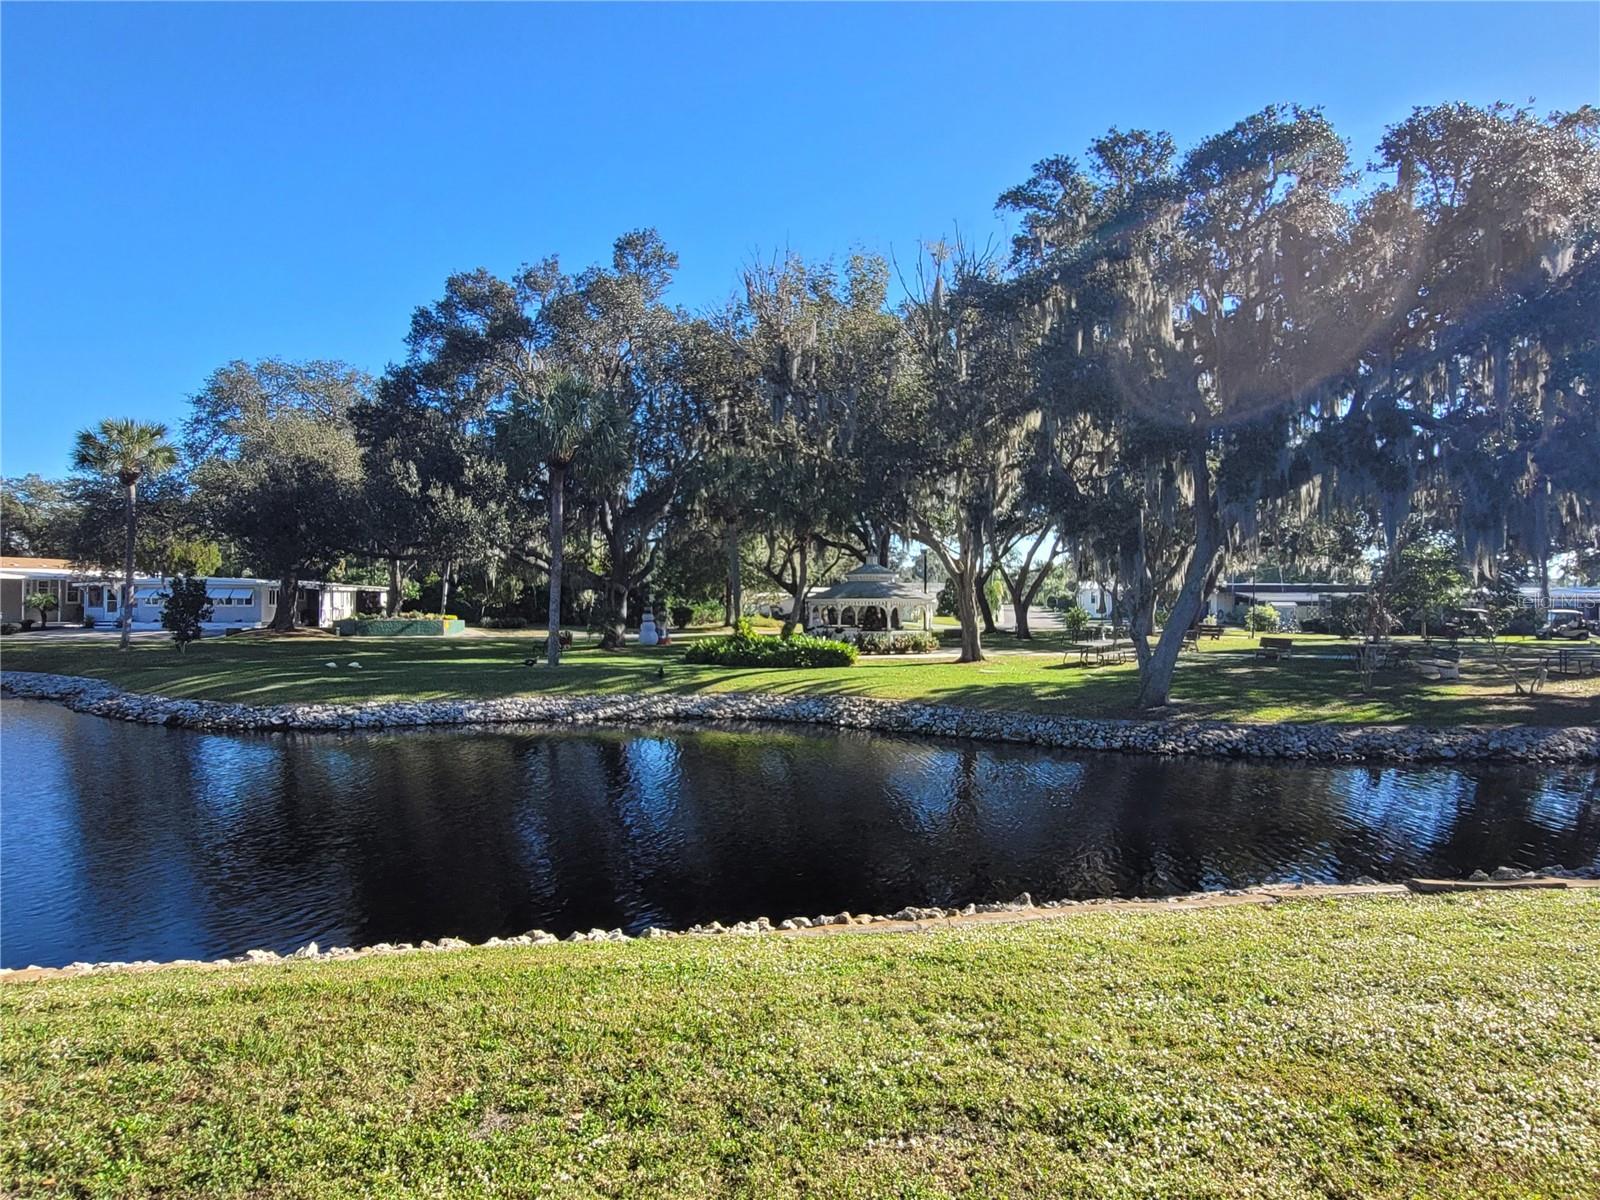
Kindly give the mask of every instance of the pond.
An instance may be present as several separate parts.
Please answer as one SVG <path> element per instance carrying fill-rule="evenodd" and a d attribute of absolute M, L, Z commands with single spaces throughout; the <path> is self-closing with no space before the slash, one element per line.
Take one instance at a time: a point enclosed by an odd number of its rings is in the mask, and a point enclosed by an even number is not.
<path fill-rule="evenodd" d="M 1462 875 L 1481 867 L 1600 867 L 1597 767 L 1312 767 L 1061 753 L 1025 747 L 791 729 L 465 730 L 354 734 L 218 735 L 109 721 L 40 702 L 6 700 L 0 740 L 0 965 L 222 956 L 257 947 L 287 951 L 314 939 L 324 947 L 460 937 L 475 941 L 527 931 L 688 926 L 693 923 L 1007 899 L 1025 889 L 1040 898 L 1159 895 L 1281 881 L 1331 882 L 1421 874 Z"/>

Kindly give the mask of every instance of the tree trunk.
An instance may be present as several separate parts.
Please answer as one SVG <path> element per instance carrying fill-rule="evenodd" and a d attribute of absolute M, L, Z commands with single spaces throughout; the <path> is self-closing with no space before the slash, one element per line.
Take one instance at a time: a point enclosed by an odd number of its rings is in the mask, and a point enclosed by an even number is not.
<path fill-rule="evenodd" d="M 125 518 L 124 575 L 121 593 L 121 612 L 122 624 L 119 648 L 126 650 L 131 646 L 131 606 L 133 586 L 136 533 L 136 482 L 125 486 Z"/>
<path fill-rule="evenodd" d="M 957 661 L 964 663 L 985 661 L 982 647 L 979 608 L 981 594 L 977 586 L 977 572 L 969 566 L 959 572 L 954 580 L 957 599 L 957 609 L 961 627 L 961 653 Z"/>
<path fill-rule="evenodd" d="M 279 587 L 279 601 L 269 628 L 278 632 L 288 632 L 294 628 L 298 619 L 298 598 L 299 586 L 297 572 L 291 570 L 283 573 Z"/>
<path fill-rule="evenodd" d="M 989 568 L 977 575 L 975 583 L 975 592 L 977 611 L 981 618 L 984 634 L 991 637 L 997 635 L 999 631 L 987 593 L 987 586 L 994 569 L 993 563 Z"/>
<path fill-rule="evenodd" d="M 450 591 L 451 575 L 453 571 L 454 559 L 446 559 L 441 572 L 440 614 L 448 614 L 448 608 Z"/>
<path fill-rule="evenodd" d="M 1549 554 L 1548 516 L 1549 496 L 1541 494 L 1538 498 L 1534 514 L 1534 535 L 1537 545 L 1537 557 L 1539 576 L 1539 602 L 1543 611 L 1547 613 L 1550 607 Z"/>
<path fill-rule="evenodd" d="M 1014 634 L 1020 640 L 1031 640 L 1032 636 L 1028 620 L 1029 602 L 1024 598 L 1020 598 L 1014 595 L 1013 600 L 1014 616 Z"/>
<path fill-rule="evenodd" d="M 1141 670 L 1140 687 L 1136 704 L 1141 709 L 1160 707 L 1167 703 L 1173 676 L 1185 633 L 1198 620 L 1207 586 L 1223 548 L 1215 514 L 1205 439 L 1201 437 L 1192 451 L 1194 481 L 1195 545 L 1181 589 L 1152 654 Z"/>
<path fill-rule="evenodd" d="M 724 536 L 727 561 L 727 583 L 725 613 L 725 624 L 733 627 L 742 616 L 742 578 L 738 527 L 730 523 L 725 527 Z"/>
<path fill-rule="evenodd" d="M 551 465 L 549 469 L 549 520 L 550 554 L 548 597 L 547 666 L 558 667 L 560 660 L 560 630 L 564 529 L 564 489 L 565 467 Z"/>
<path fill-rule="evenodd" d="M 387 600 L 386 615 L 390 617 L 396 617 L 401 609 L 404 579 L 401 569 L 400 560 L 396 557 L 390 557 L 389 562 L 389 590 Z"/>
<path fill-rule="evenodd" d="M 800 540 L 797 557 L 797 565 L 791 610 L 782 628 L 780 636 L 785 639 L 792 637 L 797 623 L 803 631 L 806 627 L 805 600 L 809 584 L 809 537 L 805 537 Z"/>

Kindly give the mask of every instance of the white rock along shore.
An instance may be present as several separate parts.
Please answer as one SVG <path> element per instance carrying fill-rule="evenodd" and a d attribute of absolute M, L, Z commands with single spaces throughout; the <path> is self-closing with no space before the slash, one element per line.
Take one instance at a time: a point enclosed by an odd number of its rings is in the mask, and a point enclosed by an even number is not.
<path fill-rule="evenodd" d="M 340 731 L 520 723 L 551 726 L 642 725 L 682 722 L 721 724 L 756 722 L 809 725 L 903 735 L 950 737 L 1037 745 L 1056 749 L 1249 759 L 1331 762 L 1472 762 L 1574 763 L 1600 761 L 1600 727 L 1447 727 L 1322 725 L 1301 723 L 1255 724 L 1183 719 L 1149 721 L 1082 718 L 850 696 L 789 696 L 749 693 L 609 695 L 530 695 L 495 699 L 374 702 L 359 704 L 290 703 L 264 706 L 133 693 L 94 678 L 12 671 L 0 675 L 0 691 L 17 697 L 55 701 L 79 712 L 134 722 L 220 732 Z"/>
<path fill-rule="evenodd" d="M 995 922 L 1018 922 L 1099 912 L 1192 911 L 1239 905 L 1268 905 L 1291 900 L 1338 900 L 1410 895 L 1412 884 L 1384 884 L 1364 875 L 1351 884 L 1280 884 L 1152 898 L 1100 898 L 1035 901 L 1027 891 L 1008 901 L 966 905 L 962 907 L 908 906 L 888 915 L 840 913 L 791 917 L 775 925 L 765 916 L 726 925 L 716 921 L 675 931 L 651 926 L 632 936 L 621 929 L 575 931 L 562 938 L 538 928 L 510 937 L 492 937 L 477 945 L 453 936 L 413 943 L 382 943 L 365 947 L 321 947 L 313 941 L 289 953 L 254 948 L 238 955 L 208 960 L 75 962 L 61 967 L 0 968 L 0 981 L 21 983 L 80 974 L 153 970 L 180 967 L 226 967 L 280 964 L 298 960 L 345 961 L 375 956 L 487 948 L 551 945 L 557 943 L 617 943 L 643 939 L 769 936 L 801 936 L 858 933 L 911 933 Z M 1464 890 L 1538 887 L 1600 889 L 1600 883 L 1579 872 L 1552 866 L 1536 873 L 1501 866 L 1491 875 L 1480 870 L 1464 883 L 1431 890 Z"/>

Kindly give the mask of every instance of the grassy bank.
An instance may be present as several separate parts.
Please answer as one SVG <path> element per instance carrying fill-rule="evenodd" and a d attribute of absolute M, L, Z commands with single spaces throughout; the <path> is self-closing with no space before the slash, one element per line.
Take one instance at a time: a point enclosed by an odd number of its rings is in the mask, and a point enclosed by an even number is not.
<path fill-rule="evenodd" d="M 1063 645 L 1047 636 L 1020 645 L 1010 637 L 995 638 L 990 662 L 963 665 L 942 659 L 864 658 L 852 669 L 757 670 L 685 665 L 682 645 L 611 653 L 579 647 L 555 671 L 523 662 L 543 652 L 538 633 L 476 633 L 455 639 L 222 638 L 201 642 L 181 656 L 160 638 L 142 638 L 126 653 L 104 638 L 7 638 L 0 650 L 4 668 L 96 676 L 134 690 L 177 696 L 263 703 L 507 696 L 529 692 L 586 693 L 729 691 L 851 694 L 1075 715 L 1132 715 L 1137 673 L 1133 666 L 1085 667 L 1063 659 Z M 1329 638 L 1296 638 L 1305 652 L 1280 665 L 1256 660 L 1254 639 L 1235 634 L 1183 656 L 1173 691 L 1174 710 L 1183 715 L 1247 721 L 1462 724 L 1591 724 L 1600 718 L 1600 679 L 1554 681 L 1538 698 L 1518 697 L 1482 647 L 1465 647 L 1462 681 L 1429 683 L 1405 668 L 1381 673 L 1373 693 L 1364 695 L 1339 643 Z M 1533 655 L 1549 648 L 1525 646 L 1518 653 Z"/>
<path fill-rule="evenodd" d="M 1210 1197 L 1592 1196 L 1600 1176 L 1600 902 L 1565 892 L 1455 898 L 1303 902 L 1273 908 L 1116 915 L 907 935 L 701 940 L 473 951 L 349 962 L 89 977 L 0 987 L 0 1191 L 18 1195 L 742 1195 Z"/>

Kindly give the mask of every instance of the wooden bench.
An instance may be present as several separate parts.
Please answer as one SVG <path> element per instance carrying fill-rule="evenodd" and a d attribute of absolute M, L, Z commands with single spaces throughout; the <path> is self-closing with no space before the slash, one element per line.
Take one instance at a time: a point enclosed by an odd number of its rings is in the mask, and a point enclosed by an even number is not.
<path fill-rule="evenodd" d="M 1262 636 L 1256 652 L 1256 658 L 1263 658 L 1276 662 L 1291 657 L 1294 645 L 1293 638 Z"/>
<path fill-rule="evenodd" d="M 1224 626 L 1219 622 L 1211 622 L 1201 621 L 1194 627 L 1198 637 L 1202 636 L 1217 640 L 1222 637 Z"/>

